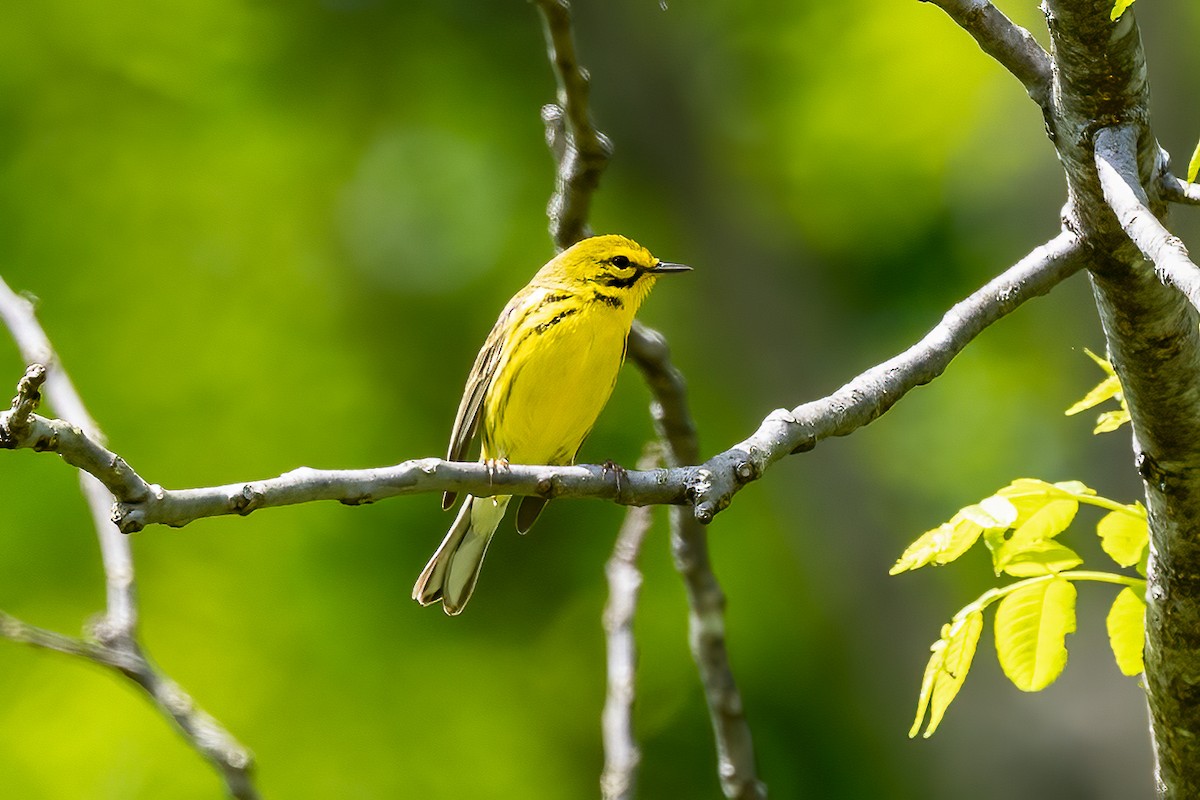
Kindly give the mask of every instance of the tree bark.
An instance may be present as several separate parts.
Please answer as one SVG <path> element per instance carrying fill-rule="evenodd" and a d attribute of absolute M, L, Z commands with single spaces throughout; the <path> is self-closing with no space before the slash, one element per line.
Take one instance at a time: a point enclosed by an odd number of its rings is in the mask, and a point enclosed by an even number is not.
<path fill-rule="evenodd" d="M 1124 232 L 1097 175 L 1097 158 L 1109 159 L 1104 148 L 1125 146 L 1126 179 L 1136 187 L 1139 200 L 1160 220 L 1167 214 L 1160 181 L 1159 149 L 1149 124 L 1149 91 L 1144 52 L 1132 10 L 1115 22 L 1110 20 L 1112 0 L 1047 0 L 1044 6 L 1052 39 L 1053 85 L 1049 130 L 1066 172 L 1069 196 L 1064 223 L 1079 234 L 1092 250 L 1091 281 L 1112 364 L 1120 378 L 1132 418 L 1134 455 L 1145 486 L 1152 538 L 1147 597 L 1146 683 L 1156 757 L 1156 782 L 1161 798 L 1200 798 L 1200 328 L 1196 310 L 1178 290 L 1164 285 L 1150 263 Z M 1097 154 L 1097 139 L 1106 145 Z"/>

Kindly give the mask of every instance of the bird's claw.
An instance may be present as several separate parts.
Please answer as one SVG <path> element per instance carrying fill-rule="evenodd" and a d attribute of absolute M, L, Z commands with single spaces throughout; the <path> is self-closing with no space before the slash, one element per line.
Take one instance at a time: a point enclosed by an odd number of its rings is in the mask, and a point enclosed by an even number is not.
<path fill-rule="evenodd" d="M 611 460 L 606 460 L 601 466 L 602 470 L 602 474 L 613 473 L 616 487 L 616 492 L 619 497 L 622 493 L 623 487 L 622 485 L 623 479 L 628 479 L 627 470 L 623 467 Z"/>
<path fill-rule="evenodd" d="M 510 461 L 503 457 L 498 459 L 490 458 L 484 459 L 485 467 L 489 477 L 489 483 L 493 480 L 497 471 L 509 471 L 510 467 Z"/>

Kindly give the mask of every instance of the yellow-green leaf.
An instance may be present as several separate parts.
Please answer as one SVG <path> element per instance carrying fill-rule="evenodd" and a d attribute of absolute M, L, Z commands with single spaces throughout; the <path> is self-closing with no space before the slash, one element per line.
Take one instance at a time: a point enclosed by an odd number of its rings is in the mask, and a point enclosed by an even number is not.
<path fill-rule="evenodd" d="M 983 616 L 981 611 L 975 611 L 957 618 L 943 627 L 941 638 L 931 647 L 932 653 L 924 674 L 918 704 L 916 719 L 909 733 L 910 738 L 917 734 L 928 710 L 929 720 L 923 735 L 927 738 L 932 735 L 940 723 L 948 706 L 958 693 L 969 671 L 983 626 Z"/>
<path fill-rule="evenodd" d="M 1122 391 L 1122 386 L 1118 376 L 1110 375 L 1090 391 L 1081 399 L 1065 411 L 1066 415 L 1070 416 L 1092 408 L 1101 403 L 1121 395 Z"/>
<path fill-rule="evenodd" d="M 1054 499 L 1048 501 L 1034 512 L 1015 530 L 1010 543 L 1025 541 L 1029 542 L 1055 537 L 1066 529 L 1078 511 L 1078 502 L 1073 499 Z"/>
<path fill-rule="evenodd" d="M 931 564 L 940 566 L 955 560 L 968 550 L 978 539 L 983 530 L 980 525 L 967 518 L 960 512 L 949 521 L 925 533 L 908 547 L 888 573 L 892 575 Z"/>
<path fill-rule="evenodd" d="M 1189 183 L 1194 183 L 1200 170 L 1200 141 L 1197 146 L 1190 160 L 1187 173 L 1187 179 Z"/>
<path fill-rule="evenodd" d="M 1042 540 L 1013 555 L 1001 566 L 997 568 L 997 574 L 1002 571 L 1015 577 L 1033 577 L 1050 574 L 1054 574 L 1074 568 L 1083 563 L 1083 559 L 1071 549 L 1053 540 Z"/>
<path fill-rule="evenodd" d="M 1116 399 L 1122 408 L 1116 411 L 1105 412 L 1098 417 L 1093 433 L 1096 434 L 1113 431 L 1130 420 L 1120 381 L 1109 361 L 1084 347 L 1084 351 L 1108 376 L 1079 401 L 1072 405 L 1065 413 L 1072 415 L 1093 407 L 1109 399 Z"/>
<path fill-rule="evenodd" d="M 1068 496 L 1078 499 L 1096 496 L 1096 491 L 1080 481 L 1073 480 L 1071 481 L 1065 481 L 1055 482 L 1052 486 L 1059 491 Z"/>
<path fill-rule="evenodd" d="M 1118 594 L 1111 608 L 1106 621 L 1110 643 L 1119 669 L 1126 676 L 1136 676 L 1144 671 L 1143 657 L 1145 634 L 1145 602 L 1133 589 L 1127 587 Z"/>
<path fill-rule="evenodd" d="M 1116 373 L 1109 360 L 1099 355 L 1085 347 L 1082 351 L 1092 360 L 1109 376 L 1114 376 Z"/>
<path fill-rule="evenodd" d="M 1103 550 L 1118 564 L 1123 567 L 1133 566 L 1139 562 L 1148 544 L 1148 525 L 1144 507 L 1139 502 L 1128 511 L 1113 511 L 1103 517 L 1096 526 Z"/>
<path fill-rule="evenodd" d="M 1121 408 L 1123 409 L 1105 412 L 1099 415 L 1097 419 L 1097 423 L 1093 430 L 1094 434 L 1110 432 L 1118 429 L 1123 425 L 1131 421 L 1130 412 L 1125 408 Z"/>
<path fill-rule="evenodd" d="M 963 517 L 978 525 L 985 530 L 992 529 L 1005 530 L 1014 524 L 1018 516 L 1018 510 L 1008 498 L 997 496 L 991 496 L 983 500 L 978 504 L 968 506 L 960 510 L 959 514 Z"/>
<path fill-rule="evenodd" d="M 1023 691 L 1039 691 L 1054 681 L 1061 673 L 1067 661 L 1065 636 L 1075 630 L 1075 608 L 1076 590 L 1070 582 L 1060 578 L 1024 585 L 1004 597 L 997 608 L 995 631 L 997 653 L 1002 669 L 1012 682 Z"/>
<path fill-rule="evenodd" d="M 1110 15 L 1110 19 L 1114 21 L 1118 20 L 1123 14 L 1128 7 L 1132 5 L 1135 0 L 1116 0 L 1116 1 Z"/>
<path fill-rule="evenodd" d="M 1065 499 L 1090 497 L 1095 495 L 1095 491 L 1078 481 L 1070 481 L 1053 484 L 1036 479 L 1020 478 L 998 491 L 995 495 L 1008 499 L 1016 508 L 1019 514 L 1013 524 L 1019 528 L 1044 507 L 1050 503 Z"/>
<path fill-rule="evenodd" d="M 997 492 L 995 496 L 1007 498 L 1014 506 L 1018 513 L 1013 525 L 1020 526 L 1042 507 L 1054 496 L 1059 494 L 1052 484 L 1037 479 L 1019 478 Z"/>
<path fill-rule="evenodd" d="M 1019 576 L 1031 576 L 1068 569 L 1081 563 L 1081 559 L 1067 548 L 1049 541 L 1066 529 L 1077 513 L 1079 503 L 1072 498 L 1046 499 L 1061 488 L 1047 485 L 1047 495 L 1037 498 L 1041 503 L 1019 526 L 1008 540 L 993 552 L 993 565 L 997 575 L 1003 572 Z M 1069 565 L 1052 568 L 1051 563 L 1065 564 L 1072 561 Z M 1027 507 L 1034 508 L 1032 497 L 1028 501 Z M 1014 565 L 1022 565 L 1015 572 Z"/>

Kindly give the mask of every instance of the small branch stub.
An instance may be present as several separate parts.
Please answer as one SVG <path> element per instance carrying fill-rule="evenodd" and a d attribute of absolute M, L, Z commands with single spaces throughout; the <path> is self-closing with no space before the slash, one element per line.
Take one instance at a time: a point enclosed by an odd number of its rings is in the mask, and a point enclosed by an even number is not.
<path fill-rule="evenodd" d="M 11 404 L 11 409 L 4 420 L 0 420 L 0 446 L 14 447 L 16 442 L 27 434 L 30 428 L 32 415 L 40 404 L 42 398 L 40 390 L 48 375 L 46 367 L 38 362 L 29 366 L 17 385 L 17 390 Z"/>

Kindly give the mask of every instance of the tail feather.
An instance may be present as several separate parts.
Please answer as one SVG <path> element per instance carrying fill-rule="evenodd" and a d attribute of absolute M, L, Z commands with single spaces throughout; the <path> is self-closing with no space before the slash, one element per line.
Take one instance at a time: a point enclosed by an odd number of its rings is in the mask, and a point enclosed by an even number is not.
<path fill-rule="evenodd" d="M 509 497 L 479 498 L 467 496 L 454 522 L 439 547 L 422 572 L 413 589 L 413 599 L 425 605 L 441 601 L 445 612 L 452 616 L 461 612 L 473 593 L 488 545 L 505 512 Z"/>

